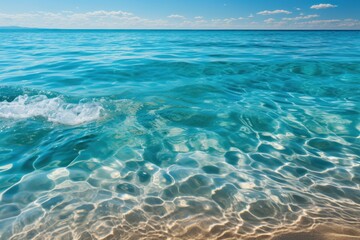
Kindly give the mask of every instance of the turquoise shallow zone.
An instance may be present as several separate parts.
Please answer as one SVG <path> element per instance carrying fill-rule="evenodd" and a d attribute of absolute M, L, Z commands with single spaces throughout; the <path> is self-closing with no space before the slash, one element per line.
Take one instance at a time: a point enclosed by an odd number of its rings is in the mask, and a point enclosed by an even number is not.
<path fill-rule="evenodd" d="M 360 31 L 152 31 L 50 30 L 0 30 L 0 239 L 226 239 L 244 239 L 284 231 L 288 232 L 313 228 L 317 224 L 336 224 L 354 229 L 360 228 L 360 114 Z"/>

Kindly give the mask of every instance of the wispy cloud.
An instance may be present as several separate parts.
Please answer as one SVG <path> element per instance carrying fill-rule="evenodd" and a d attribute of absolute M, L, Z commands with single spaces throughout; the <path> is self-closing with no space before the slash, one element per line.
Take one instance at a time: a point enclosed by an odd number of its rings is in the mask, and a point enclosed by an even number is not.
<path fill-rule="evenodd" d="M 259 15 L 265 15 L 280 14 L 291 14 L 291 12 L 290 11 L 282 10 L 275 10 L 271 11 L 269 10 L 265 10 L 257 13 Z"/>
<path fill-rule="evenodd" d="M 181 19 L 185 19 L 185 17 L 181 15 L 175 14 L 171 14 L 173 15 L 169 15 L 168 18 Z"/>
<path fill-rule="evenodd" d="M 327 4 L 322 4 L 324 3 L 321 4 L 313 5 L 309 8 L 314 9 L 320 10 L 319 9 L 333 8 L 337 7 L 337 5 Z"/>
<path fill-rule="evenodd" d="M 269 18 L 263 21 L 268 24 L 271 23 L 272 23 L 276 20 L 273 18 Z"/>
<path fill-rule="evenodd" d="M 210 28 L 219 29 L 223 28 L 234 29 L 241 28 L 239 23 L 242 18 L 219 18 L 207 19 L 201 16 L 196 16 L 192 19 L 188 19 L 184 16 L 177 14 L 170 15 L 163 19 L 149 19 L 141 17 L 129 12 L 119 11 L 112 11 L 98 10 L 100 11 L 80 12 L 65 11 L 57 12 L 45 12 L 23 13 L 14 14 L 0 13 L 0 26 L 19 26 L 28 27 L 51 28 L 67 28 L 71 29 L 82 28 L 86 29 L 90 28 L 113 29 L 144 28 L 162 28 L 166 29 L 181 28 Z"/>
<path fill-rule="evenodd" d="M 122 17 L 126 17 L 133 16 L 133 14 L 129 12 L 119 11 L 107 11 L 101 10 L 99 11 L 87 12 L 86 15 L 91 16 L 95 16 L 100 17 L 107 16 Z"/>
<path fill-rule="evenodd" d="M 360 21 L 356 19 L 321 19 L 319 20 L 303 21 L 293 22 L 294 26 L 297 26 L 302 29 L 353 29 L 358 29 L 360 26 Z"/>
<path fill-rule="evenodd" d="M 75 13 L 71 11 L 51 12 L 20 13 L 16 14 L 8 14 L 0 13 L 0 25 L 22 26 L 27 27 L 60 28 L 131 28 L 151 26 L 153 27 L 165 25 L 166 21 L 159 19 L 158 20 L 142 18 L 133 14 L 133 13 L 121 11 L 110 11 L 98 10 L 100 11 L 95 11 Z"/>
<path fill-rule="evenodd" d="M 301 20 L 315 18 L 320 16 L 315 14 L 313 15 L 297 16 L 298 17 L 288 18 L 284 18 L 281 20 L 288 21 L 296 21 Z"/>
<path fill-rule="evenodd" d="M 224 18 L 222 19 L 212 19 L 211 21 L 215 23 L 220 23 L 229 24 L 233 22 L 239 20 L 236 18 Z"/>
<path fill-rule="evenodd" d="M 265 19 L 251 15 L 247 17 L 227 17 L 221 18 L 201 16 L 188 17 L 177 14 L 173 14 L 162 18 L 146 18 L 130 12 L 122 11 L 115 11 L 97 10 L 99 11 L 78 12 L 70 11 L 48 12 L 29 12 L 12 14 L 0 12 L 0 26 L 16 26 L 46 28 L 91 29 L 91 28 L 108 29 L 144 29 L 148 28 L 159 29 L 233 29 L 262 29 L 267 28 L 290 29 L 323 29 L 328 28 L 337 29 L 360 29 L 360 23 L 359 19 L 321 19 L 318 14 L 304 15 L 300 12 L 297 16 L 290 16 L 279 19 L 269 17 Z M 267 15 L 279 13 L 285 14 L 289 11 L 281 10 L 268 11 L 263 11 L 261 15 Z"/>
<path fill-rule="evenodd" d="M 346 19 L 344 20 L 340 23 L 338 24 L 340 28 L 341 27 L 347 27 L 345 28 L 354 27 L 359 27 L 360 25 L 360 21 L 356 19 Z"/>
<path fill-rule="evenodd" d="M 337 23 L 341 21 L 340 19 L 329 19 L 327 20 L 314 20 L 306 22 L 302 22 L 302 23 L 309 24 L 322 24 L 333 23 Z"/>

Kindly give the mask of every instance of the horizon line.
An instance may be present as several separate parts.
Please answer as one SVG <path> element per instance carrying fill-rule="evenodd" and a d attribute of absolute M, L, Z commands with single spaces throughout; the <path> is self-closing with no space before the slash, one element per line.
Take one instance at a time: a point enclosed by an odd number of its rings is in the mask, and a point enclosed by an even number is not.
<path fill-rule="evenodd" d="M 86 30 L 111 31 L 120 30 L 118 31 L 125 30 L 140 30 L 144 31 L 148 30 L 153 31 L 205 31 L 360 31 L 360 29 L 343 29 L 339 28 L 309 29 L 295 29 L 291 28 L 287 29 L 276 29 L 278 28 L 269 29 L 253 28 L 255 29 L 247 28 L 51 28 L 33 27 L 11 26 L 0 26 L 0 30 L 37 30 Z"/>

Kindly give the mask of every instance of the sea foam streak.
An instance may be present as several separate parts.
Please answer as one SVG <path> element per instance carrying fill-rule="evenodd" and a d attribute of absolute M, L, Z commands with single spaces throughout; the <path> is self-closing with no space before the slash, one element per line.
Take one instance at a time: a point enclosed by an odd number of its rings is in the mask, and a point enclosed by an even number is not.
<path fill-rule="evenodd" d="M 103 113 L 104 109 L 100 103 L 93 102 L 79 103 L 75 104 L 66 102 L 60 97 L 49 98 L 44 95 L 36 95 L 34 96 L 22 95 L 17 97 L 11 102 L 6 101 L 0 102 L 0 118 L 25 119 L 35 117 L 42 117 L 51 122 L 68 125 L 77 125 L 93 121 L 99 119 Z"/>

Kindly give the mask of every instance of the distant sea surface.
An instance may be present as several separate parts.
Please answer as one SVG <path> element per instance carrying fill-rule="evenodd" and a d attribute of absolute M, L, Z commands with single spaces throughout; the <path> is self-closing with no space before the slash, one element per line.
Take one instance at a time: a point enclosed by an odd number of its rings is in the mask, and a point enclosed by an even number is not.
<path fill-rule="evenodd" d="M 245 239 L 265 239 L 298 232 L 312 232 L 320 226 L 335 226 L 329 231 L 320 231 L 318 237 L 305 239 L 333 239 L 337 236 L 349 235 L 358 240 L 360 225 L 360 31 L 207 31 L 17 30 L 0 31 L 0 239 Z M 343 229 L 331 238 L 328 234 L 335 229 Z"/>

